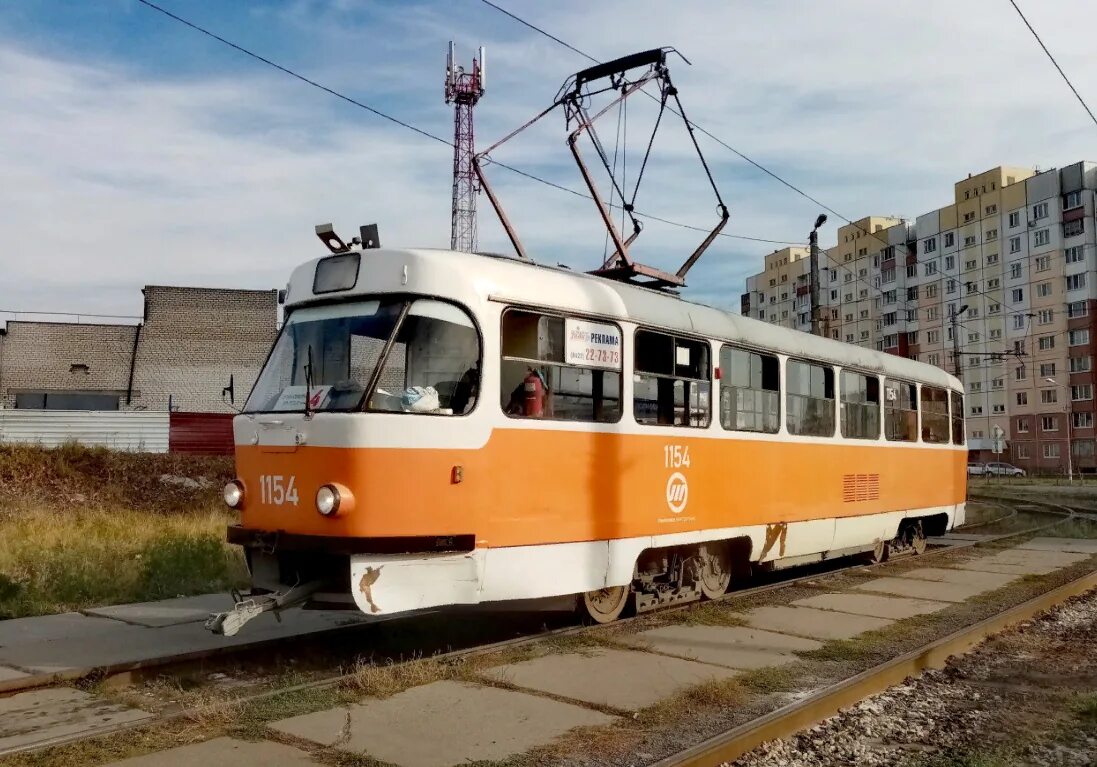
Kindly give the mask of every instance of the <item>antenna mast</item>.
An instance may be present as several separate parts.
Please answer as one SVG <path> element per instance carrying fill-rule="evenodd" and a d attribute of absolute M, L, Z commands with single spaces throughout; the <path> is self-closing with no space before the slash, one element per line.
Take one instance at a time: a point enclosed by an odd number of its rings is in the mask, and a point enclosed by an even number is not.
<path fill-rule="evenodd" d="M 479 57 L 473 60 L 471 72 L 466 72 L 455 64 L 455 46 L 451 40 L 448 51 L 444 94 L 446 104 L 454 104 L 454 142 L 451 219 L 451 250 L 470 252 L 476 251 L 477 240 L 476 199 L 480 186 L 472 163 L 475 152 L 474 129 L 474 108 L 485 90 L 485 51 L 483 47 L 479 47 Z"/>

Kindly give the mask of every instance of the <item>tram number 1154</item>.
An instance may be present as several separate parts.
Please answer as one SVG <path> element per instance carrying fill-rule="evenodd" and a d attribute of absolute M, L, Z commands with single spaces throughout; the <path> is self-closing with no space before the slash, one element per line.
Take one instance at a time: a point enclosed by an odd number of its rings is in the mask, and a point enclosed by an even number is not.
<path fill-rule="evenodd" d="M 265 504 L 280 506 L 286 504 L 298 505 L 299 499 L 294 476 L 290 475 L 286 477 L 282 475 L 262 475 L 259 477 L 261 502 Z"/>
<path fill-rule="evenodd" d="M 673 468 L 690 467 L 690 462 L 689 447 L 680 445 L 664 445 L 664 464 L 666 468 Z"/>

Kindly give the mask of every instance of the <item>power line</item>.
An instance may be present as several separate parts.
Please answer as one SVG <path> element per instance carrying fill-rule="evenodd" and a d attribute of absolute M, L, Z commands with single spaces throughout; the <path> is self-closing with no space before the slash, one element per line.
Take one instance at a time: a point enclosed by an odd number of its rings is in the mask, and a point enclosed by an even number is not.
<path fill-rule="evenodd" d="M 1061 76 L 1085 110 L 1096 126 L 1097 124 L 1097 118 L 1082 97 L 1044 43 L 1036 31 L 1023 13 L 1015 0 L 1008 0 L 1015 10 L 1053 64 Z"/>
<path fill-rule="evenodd" d="M 227 39 L 201 26 L 175 14 L 150 0 L 137 0 L 143 5 L 159 13 L 254 59 L 296 79 L 344 101 L 367 111 L 372 114 L 441 144 L 452 148 L 452 143 L 446 139 L 386 113 L 361 101 L 339 92 L 274 61 Z M 577 191 L 498 161 L 492 161 L 498 166 L 512 172 L 553 188 L 589 200 L 589 196 Z M 725 233 L 720 234 L 729 238 L 788 245 L 796 243 Z M 682 228 L 705 231 L 698 227 L 657 217 L 644 213 L 642 217 Z"/>

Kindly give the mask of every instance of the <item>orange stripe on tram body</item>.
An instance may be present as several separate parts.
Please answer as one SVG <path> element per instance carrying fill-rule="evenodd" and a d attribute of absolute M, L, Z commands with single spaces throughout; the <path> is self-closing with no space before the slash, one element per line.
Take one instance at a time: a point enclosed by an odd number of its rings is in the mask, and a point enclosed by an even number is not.
<path fill-rule="evenodd" d="M 289 454 L 270 453 L 251 445 L 237 445 L 237 470 L 249 491 L 241 522 L 247 528 L 317 535 L 367 537 L 476 534 L 479 546 L 500 547 L 624 538 L 738 526 L 845 517 L 963 503 L 966 490 L 966 451 L 917 447 L 694 438 L 684 435 L 639 435 L 507 429 L 495 431 L 486 446 L 475 450 L 301 447 Z M 320 485 L 334 482 L 348 487 L 355 497 L 354 512 L 326 519 L 315 511 L 314 497 Z M 259 475 L 293 476 L 298 489 L 299 505 L 262 503 Z M 687 451 L 684 463 L 668 445 Z"/>

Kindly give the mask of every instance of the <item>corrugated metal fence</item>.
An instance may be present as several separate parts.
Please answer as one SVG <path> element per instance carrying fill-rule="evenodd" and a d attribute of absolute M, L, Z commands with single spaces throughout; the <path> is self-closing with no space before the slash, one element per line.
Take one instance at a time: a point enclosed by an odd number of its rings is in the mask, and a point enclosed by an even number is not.
<path fill-rule="evenodd" d="M 169 447 L 169 414 L 165 412 L 74 411 L 60 410 L 0 409 L 0 442 L 15 442 L 32 443 L 53 447 L 73 441 L 89 445 L 102 445 L 113 449 L 150 452 L 167 452 Z"/>

